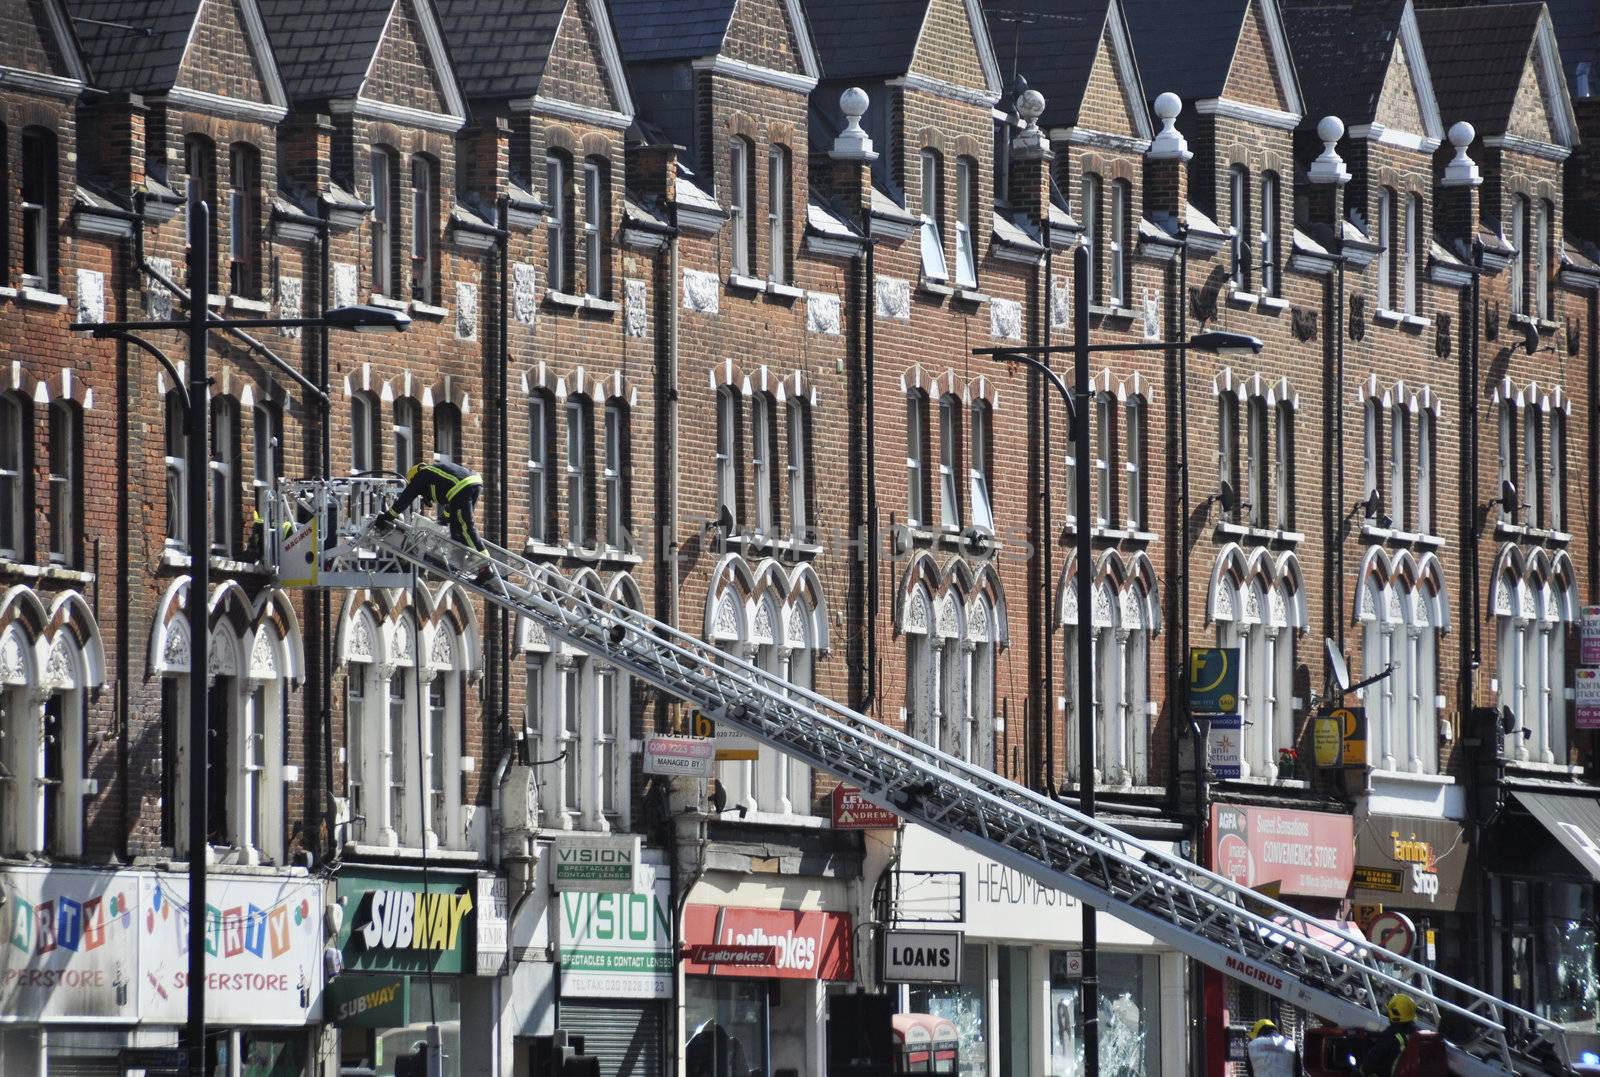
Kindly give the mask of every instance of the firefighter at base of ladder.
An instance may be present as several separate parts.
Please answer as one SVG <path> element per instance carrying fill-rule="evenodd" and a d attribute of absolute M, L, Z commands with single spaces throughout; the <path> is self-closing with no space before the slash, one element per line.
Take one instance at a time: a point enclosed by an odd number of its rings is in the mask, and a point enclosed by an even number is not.
<path fill-rule="evenodd" d="M 413 465 L 407 472 L 405 488 L 391 506 L 379 514 L 375 522 L 379 527 L 392 526 L 419 496 L 426 503 L 437 506 L 440 522 L 447 526 L 452 540 L 480 556 L 484 556 L 483 544 L 474 523 L 473 512 L 484 483 L 481 476 L 452 461 L 445 460 Z M 492 575 L 492 568 L 486 564 L 477 572 L 477 583 L 484 584 Z"/>
<path fill-rule="evenodd" d="M 1263 1019 L 1256 1022 L 1252 1029 L 1250 1041 L 1247 1046 L 1247 1061 L 1250 1077 L 1298 1077 L 1301 1071 L 1294 1041 L 1283 1034 L 1271 1019 Z"/>
<path fill-rule="evenodd" d="M 1391 1023 L 1369 1048 L 1361 1061 L 1360 1070 L 1361 1077 L 1392 1077 L 1412 1037 L 1417 1030 L 1416 1020 L 1417 1010 L 1415 1001 L 1407 995 L 1398 992 L 1389 999 L 1385 1009 Z"/>

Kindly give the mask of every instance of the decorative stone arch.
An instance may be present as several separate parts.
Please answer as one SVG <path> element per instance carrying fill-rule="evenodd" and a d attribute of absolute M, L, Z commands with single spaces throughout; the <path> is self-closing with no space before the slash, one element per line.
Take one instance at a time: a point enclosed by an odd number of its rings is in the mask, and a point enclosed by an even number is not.
<path fill-rule="evenodd" d="M 957 586 L 952 586 L 934 598 L 933 609 L 932 634 L 939 639 L 954 640 L 966 639 L 966 619 L 965 596 L 962 590 Z"/>
<path fill-rule="evenodd" d="M 1275 410 L 1279 404 L 1287 403 L 1292 411 L 1297 413 L 1300 409 L 1300 401 L 1298 393 L 1293 390 L 1289 381 L 1286 377 L 1280 377 L 1278 381 L 1274 383 L 1270 382 L 1265 385 L 1265 392 L 1266 402 L 1269 410 Z"/>
<path fill-rule="evenodd" d="M 1153 634 L 1160 634 L 1163 625 L 1159 593 L 1158 579 L 1153 564 L 1147 554 L 1142 550 L 1133 554 L 1127 561 L 1127 576 L 1126 591 L 1136 595 L 1142 607 L 1144 627 Z"/>
<path fill-rule="evenodd" d="M 995 635 L 992 639 L 1002 648 L 1009 646 L 1009 631 L 1005 597 L 1002 583 L 993 565 L 984 563 L 975 573 L 973 588 L 974 592 L 973 602 L 982 601 L 987 604 L 994 618 Z"/>
<path fill-rule="evenodd" d="M 1581 610 L 1576 571 L 1567 552 L 1563 550 L 1557 552 L 1550 558 L 1551 572 L 1551 587 L 1560 612 L 1559 620 L 1570 622 L 1579 621 Z"/>
<path fill-rule="evenodd" d="M 378 665 L 387 664 L 387 640 L 382 628 L 386 616 L 377 603 L 366 596 L 367 592 L 353 592 L 348 598 L 341 614 L 335 644 L 335 657 L 340 664 L 354 663 Z"/>
<path fill-rule="evenodd" d="M 795 370 L 776 382 L 773 390 L 779 403 L 784 403 L 790 400 L 797 400 L 814 409 L 819 403 L 819 393 L 812 379 L 803 371 Z"/>
<path fill-rule="evenodd" d="M 1490 613 L 1495 616 L 1518 617 L 1531 607 L 1531 601 L 1524 601 L 1527 567 L 1521 551 L 1514 544 L 1505 544 L 1497 557 L 1490 578 Z"/>
<path fill-rule="evenodd" d="M 423 388 L 421 396 L 422 407 L 430 411 L 440 404 L 453 404 L 464 418 L 470 414 L 470 395 L 464 380 L 446 372 L 432 384 Z"/>
<path fill-rule="evenodd" d="M 1245 383 L 1237 378 L 1230 366 L 1224 366 L 1213 379 L 1213 395 L 1219 397 L 1226 395 L 1232 395 L 1241 402 L 1246 398 Z"/>
<path fill-rule="evenodd" d="M 1277 589 L 1282 594 L 1288 623 L 1291 628 L 1303 632 L 1309 630 L 1310 624 L 1307 612 L 1306 591 L 1303 574 L 1297 558 L 1293 551 L 1285 551 L 1278 559 L 1275 574 Z"/>
<path fill-rule="evenodd" d="M 1000 397 L 999 386 L 986 375 L 980 374 L 970 380 L 964 392 L 964 397 L 970 402 L 986 402 L 992 411 L 998 411 L 1000 407 Z"/>
<path fill-rule="evenodd" d="M 819 653 L 829 653 L 831 649 L 828 611 L 825 593 L 813 565 L 801 564 L 792 572 L 789 602 L 791 611 L 797 612 L 809 622 L 811 636 L 810 646 Z"/>
<path fill-rule="evenodd" d="M 741 396 L 749 396 L 751 392 L 751 381 L 734 359 L 728 358 L 714 364 L 708 374 L 708 386 L 714 393 L 723 388 L 727 388 Z"/>
<path fill-rule="evenodd" d="M 939 374 L 929 374 L 919 363 L 914 365 L 903 373 L 900 380 L 902 393 L 921 391 L 933 402 L 947 395 L 955 396 L 965 404 L 970 404 L 969 384 L 960 378 L 952 367 Z"/>
<path fill-rule="evenodd" d="M 1287 628 L 1287 612 L 1278 593 L 1275 567 L 1269 554 L 1264 548 L 1258 548 L 1248 556 L 1245 580 L 1239 591 L 1243 599 L 1239 619 L 1242 623 L 1263 625 L 1270 628 Z"/>
<path fill-rule="evenodd" d="M 86 412 L 94 408 L 94 394 L 92 386 L 77 376 L 72 368 L 65 367 L 48 377 L 35 382 L 31 394 L 35 404 L 46 405 L 58 401 L 70 402 Z M 13 375 L 10 387 L 0 386 L 0 391 L 23 391 L 18 383 L 21 379 L 20 370 Z"/>
<path fill-rule="evenodd" d="M 1357 574 L 1357 586 L 1354 616 L 1355 622 L 1372 621 L 1394 621 L 1399 610 L 1393 567 L 1387 555 L 1381 547 L 1373 547 L 1368 551 Z"/>
<path fill-rule="evenodd" d="M 44 399 L 48 399 L 48 388 L 42 386 L 25 372 L 20 360 L 14 360 L 8 364 L 0 363 L 0 394 L 15 394 L 31 401 L 37 401 L 44 393 Z M 184 370 L 181 361 L 178 365 L 180 373 Z M 164 373 L 160 376 L 164 379 Z"/>
<path fill-rule="evenodd" d="M 371 362 L 364 362 L 343 377 L 343 393 L 346 398 L 352 398 L 359 392 L 372 394 L 376 397 L 379 391 L 385 388 L 388 383 L 374 384 L 372 366 Z M 181 363 L 178 372 L 184 373 Z"/>
<path fill-rule="evenodd" d="M 727 554 L 713 572 L 708 590 L 705 609 L 704 638 L 711 643 L 730 643 L 748 638 L 747 603 L 755 588 L 754 576 L 744 558 L 737 554 Z"/>
<path fill-rule="evenodd" d="M 97 622 L 88 603 L 77 591 L 67 591 L 58 595 L 51 605 L 42 643 L 48 648 L 45 667 L 48 672 L 56 647 L 65 647 L 77 656 L 80 667 L 80 679 L 73 687 L 99 688 L 105 683 L 105 654 Z"/>
<path fill-rule="evenodd" d="M 928 632 L 932 623 L 931 617 L 934 598 L 942 591 L 943 583 L 933 558 L 925 552 L 919 552 L 910 561 L 903 576 L 899 590 L 900 600 L 898 604 L 902 632 Z M 920 590 L 924 594 L 926 610 L 920 627 L 913 627 L 913 603 Z"/>
<path fill-rule="evenodd" d="M 454 583 L 445 583 L 433 596 L 433 613 L 430 620 L 434 633 L 445 631 L 453 634 L 459 651 L 451 668 L 469 673 L 475 679 L 483 674 L 483 657 L 480 628 L 470 594 Z M 430 660 L 437 644 L 430 643 Z"/>
<path fill-rule="evenodd" d="M 38 643 L 48 622 L 47 614 L 36 593 L 24 584 L 11 587 L 0 600 L 0 685 L 15 686 L 35 686 L 40 683 L 41 667 Z"/>
<path fill-rule="evenodd" d="M 302 632 L 292 605 L 284 591 L 275 587 L 259 596 L 255 605 L 250 648 L 251 665 L 254 670 L 258 650 L 264 646 L 273 648 L 277 672 L 297 684 L 304 681 L 305 667 Z"/>
<path fill-rule="evenodd" d="M 1236 543 L 1229 543 L 1219 551 L 1209 580 L 1206 604 L 1206 622 L 1239 620 L 1241 614 L 1243 588 L 1248 577 L 1248 566 L 1242 550 Z"/>
<path fill-rule="evenodd" d="M 1420 579 L 1419 566 L 1410 552 L 1403 550 L 1394 557 L 1391 564 L 1394 579 L 1393 584 L 1404 624 L 1415 625 L 1422 623 L 1424 612 L 1418 608 L 1418 598 Z"/>
<path fill-rule="evenodd" d="M 1142 373 L 1136 371 L 1118 383 L 1117 394 L 1119 401 L 1125 404 L 1136 399 L 1142 401 L 1146 408 L 1153 405 L 1157 395 L 1157 390 L 1155 385 L 1143 377 Z"/>
<path fill-rule="evenodd" d="M 149 667 L 152 674 L 187 673 L 190 669 L 191 642 L 185 611 L 186 596 L 189 584 L 188 577 L 176 577 L 168 585 L 156 607 L 156 612 L 152 622 L 149 646 Z"/>
<path fill-rule="evenodd" d="M 1450 629 L 1450 617 L 1448 596 L 1443 569 L 1436 555 L 1429 551 L 1417 560 L 1417 601 L 1419 608 L 1426 616 L 1427 624 L 1441 632 L 1448 633 Z"/>

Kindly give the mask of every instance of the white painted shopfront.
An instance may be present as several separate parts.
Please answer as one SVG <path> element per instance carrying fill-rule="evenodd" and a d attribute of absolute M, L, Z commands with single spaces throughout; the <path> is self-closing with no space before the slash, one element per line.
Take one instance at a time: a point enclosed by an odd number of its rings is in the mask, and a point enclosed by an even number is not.
<path fill-rule="evenodd" d="M 962 1073 L 974 1077 L 1079 1077 L 1082 1027 L 1078 969 L 1081 952 L 1081 908 L 1075 899 L 922 828 L 908 824 L 903 831 L 897 874 L 895 914 L 903 927 L 965 931 L 961 987 L 901 987 L 900 1011 L 932 1013 L 951 1019 L 962 1033 Z M 1101 1072 L 1140 1077 L 1185 1073 L 1186 1034 L 1184 957 L 1123 922 L 1102 914 L 1098 919 L 1101 995 Z M 962 912 L 961 920 L 949 923 L 952 911 Z M 959 886 L 961 910 L 952 901 Z"/>

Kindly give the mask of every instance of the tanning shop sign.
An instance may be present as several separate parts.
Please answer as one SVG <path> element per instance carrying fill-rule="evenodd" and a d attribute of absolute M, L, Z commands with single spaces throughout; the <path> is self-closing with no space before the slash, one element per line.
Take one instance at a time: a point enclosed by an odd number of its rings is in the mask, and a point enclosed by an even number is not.
<path fill-rule="evenodd" d="M 552 876 L 552 887 L 556 892 L 591 891 L 622 893 L 640 893 L 645 890 L 640 855 L 641 844 L 639 835 L 622 836 L 578 836 L 557 838 L 554 847 L 555 857 Z"/>
<path fill-rule="evenodd" d="M 559 895 L 558 951 L 562 994 L 577 997 L 645 999 L 666 999 L 672 996 L 673 971 L 670 909 L 670 877 L 663 868 L 650 891 L 641 894 L 568 890 Z"/>

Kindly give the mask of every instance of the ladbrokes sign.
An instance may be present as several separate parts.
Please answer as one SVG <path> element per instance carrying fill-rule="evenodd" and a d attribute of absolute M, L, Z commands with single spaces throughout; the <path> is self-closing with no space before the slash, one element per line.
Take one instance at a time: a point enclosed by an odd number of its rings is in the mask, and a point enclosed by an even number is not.
<path fill-rule="evenodd" d="M 687 973 L 772 978 L 848 980 L 852 975 L 849 915 L 824 912 L 758 909 L 689 904 L 685 910 L 684 944 L 695 949 L 684 967 Z M 732 948 L 742 959 L 727 963 L 707 963 L 694 960 L 694 956 L 711 957 L 717 947 Z M 770 959 L 757 964 L 742 958 L 762 950 Z"/>

